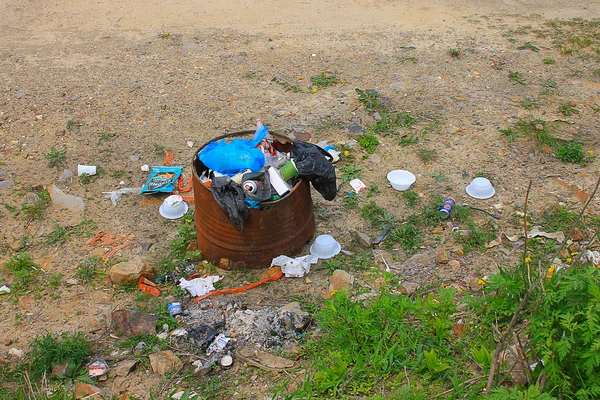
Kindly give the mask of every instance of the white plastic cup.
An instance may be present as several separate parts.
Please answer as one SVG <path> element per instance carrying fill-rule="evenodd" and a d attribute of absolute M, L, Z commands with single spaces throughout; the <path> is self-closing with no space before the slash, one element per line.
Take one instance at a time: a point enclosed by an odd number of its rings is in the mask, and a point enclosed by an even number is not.
<path fill-rule="evenodd" d="M 77 168 L 78 174 L 78 176 L 80 176 L 84 174 L 87 174 L 91 176 L 94 175 L 96 175 L 97 171 L 97 167 L 95 166 L 82 165 L 78 165 L 78 170 Z"/>
<path fill-rule="evenodd" d="M 387 178 L 391 185 L 395 190 L 402 191 L 408 190 L 412 184 L 416 181 L 415 175 L 408 171 L 404 170 L 394 170 L 387 173 Z"/>

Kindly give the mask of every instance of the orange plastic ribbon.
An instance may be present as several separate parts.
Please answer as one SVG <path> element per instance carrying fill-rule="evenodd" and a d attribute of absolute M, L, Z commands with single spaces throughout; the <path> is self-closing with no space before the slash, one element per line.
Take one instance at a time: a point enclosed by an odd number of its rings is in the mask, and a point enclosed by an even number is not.
<path fill-rule="evenodd" d="M 167 151 L 165 154 L 165 159 L 163 163 L 164 166 L 168 165 L 169 163 L 173 161 L 174 157 L 174 153 L 171 151 Z"/>
<path fill-rule="evenodd" d="M 275 281 L 285 276 L 279 267 L 274 267 L 266 271 L 266 277 L 258 281 L 243 287 L 226 289 L 212 291 L 204 295 L 196 297 L 194 300 L 194 304 L 205 298 L 216 295 L 238 293 L 243 292 L 263 284 L 270 281 Z"/>

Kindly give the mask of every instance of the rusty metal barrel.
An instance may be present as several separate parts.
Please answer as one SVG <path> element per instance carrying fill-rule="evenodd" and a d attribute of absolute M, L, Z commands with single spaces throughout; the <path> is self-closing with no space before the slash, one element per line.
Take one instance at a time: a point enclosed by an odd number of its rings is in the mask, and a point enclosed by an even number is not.
<path fill-rule="evenodd" d="M 211 190 L 200 181 L 200 176 L 206 168 L 197 155 L 210 143 L 218 140 L 250 135 L 255 131 L 241 131 L 220 136 L 202 145 L 195 154 L 192 162 L 195 211 L 195 220 L 197 236 L 197 248 L 201 251 L 203 258 L 225 269 L 256 268 L 264 268 L 269 266 L 273 258 L 283 254 L 291 256 L 299 251 L 312 237 L 315 231 L 314 209 L 308 181 L 300 180 L 287 195 L 278 200 L 260 203 L 261 209 L 250 209 L 248 217 L 241 230 L 235 227 L 213 197 Z M 270 131 L 275 140 L 275 146 L 278 150 L 289 151 L 291 146 L 287 137 Z"/>

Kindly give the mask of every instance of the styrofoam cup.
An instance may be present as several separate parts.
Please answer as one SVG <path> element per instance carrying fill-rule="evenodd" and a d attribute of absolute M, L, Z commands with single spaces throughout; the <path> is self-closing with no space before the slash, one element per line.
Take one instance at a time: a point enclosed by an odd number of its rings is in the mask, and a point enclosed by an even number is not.
<path fill-rule="evenodd" d="M 387 173 L 387 178 L 390 183 L 395 190 L 402 191 L 408 190 L 412 184 L 416 181 L 415 175 L 408 171 L 404 170 L 394 170 Z"/>
<path fill-rule="evenodd" d="M 471 183 L 467 186 L 466 191 L 468 195 L 474 198 L 479 199 L 486 199 L 490 198 L 495 194 L 495 190 L 489 180 L 482 177 L 478 177 L 473 179 Z"/>
<path fill-rule="evenodd" d="M 321 259 L 327 259 L 332 257 L 338 254 L 341 249 L 341 245 L 330 235 L 321 235 L 316 238 L 314 243 L 310 248 L 310 254 Z"/>
<path fill-rule="evenodd" d="M 92 175 L 96 175 L 97 171 L 97 167 L 96 166 L 82 165 L 78 165 L 78 170 L 77 168 L 78 174 L 78 176 L 80 176 L 84 174 Z"/>
<path fill-rule="evenodd" d="M 183 200 L 181 196 L 177 195 L 171 195 L 164 200 L 162 205 L 159 208 L 159 212 L 164 218 L 171 219 L 177 219 L 182 217 L 188 210 L 188 206 Z"/>

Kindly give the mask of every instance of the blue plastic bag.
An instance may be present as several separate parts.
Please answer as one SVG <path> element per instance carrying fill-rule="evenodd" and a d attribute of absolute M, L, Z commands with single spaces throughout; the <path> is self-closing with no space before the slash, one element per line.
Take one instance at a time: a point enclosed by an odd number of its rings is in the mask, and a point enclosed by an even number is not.
<path fill-rule="evenodd" d="M 218 142 L 211 142 L 200 152 L 199 157 L 202 162 L 210 169 L 226 175 L 233 176 L 240 172 L 249 169 L 254 172 L 258 171 L 264 166 L 265 160 L 263 152 L 255 147 L 267 136 L 267 127 L 259 128 L 252 140 L 240 138 L 236 138 L 227 144 L 224 139 Z"/>

